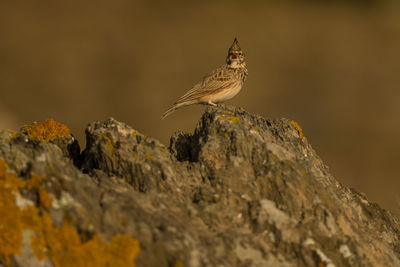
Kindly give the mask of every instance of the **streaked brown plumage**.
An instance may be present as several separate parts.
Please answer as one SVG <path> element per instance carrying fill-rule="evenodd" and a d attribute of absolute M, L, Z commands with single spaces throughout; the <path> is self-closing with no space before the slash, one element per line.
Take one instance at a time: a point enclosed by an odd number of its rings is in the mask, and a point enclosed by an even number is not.
<path fill-rule="evenodd" d="M 228 55 L 226 59 L 226 64 L 218 68 L 207 75 L 174 103 L 173 106 L 164 113 L 161 119 L 163 119 L 176 110 L 182 107 L 194 104 L 205 104 L 214 106 L 218 103 L 220 103 L 232 98 L 240 91 L 248 74 L 245 61 L 245 57 L 239 46 L 236 38 L 228 51 Z"/>

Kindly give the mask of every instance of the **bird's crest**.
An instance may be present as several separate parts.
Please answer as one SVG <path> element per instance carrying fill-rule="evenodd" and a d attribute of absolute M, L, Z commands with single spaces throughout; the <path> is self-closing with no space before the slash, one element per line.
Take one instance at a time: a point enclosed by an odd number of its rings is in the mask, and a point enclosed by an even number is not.
<path fill-rule="evenodd" d="M 233 42 L 233 43 L 229 49 L 228 53 L 240 52 L 242 51 L 239 45 L 236 36 Z"/>

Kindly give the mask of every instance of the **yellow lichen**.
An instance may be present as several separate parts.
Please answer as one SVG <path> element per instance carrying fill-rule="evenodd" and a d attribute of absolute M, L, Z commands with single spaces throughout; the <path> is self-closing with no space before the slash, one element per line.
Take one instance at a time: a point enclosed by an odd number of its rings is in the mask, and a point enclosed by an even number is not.
<path fill-rule="evenodd" d="M 60 138 L 66 138 L 70 137 L 70 132 L 69 128 L 65 125 L 56 121 L 50 117 L 46 122 L 33 123 L 33 124 L 25 126 L 21 129 L 21 133 L 27 134 L 30 138 L 34 139 L 36 138 L 41 140 L 47 142 Z"/>
<path fill-rule="evenodd" d="M 162 146 L 156 146 L 157 149 L 163 152 L 167 151 L 166 150 L 166 148 Z"/>
<path fill-rule="evenodd" d="M 183 267 L 184 266 L 181 260 L 177 259 L 179 260 L 176 260 L 175 265 L 175 267 Z"/>
<path fill-rule="evenodd" d="M 222 115 L 220 118 L 220 120 L 223 120 L 228 121 L 232 123 L 238 123 L 240 122 L 240 118 L 235 116 L 230 116 Z"/>
<path fill-rule="evenodd" d="M 154 158 L 153 157 L 151 154 L 146 153 L 145 155 L 146 159 L 150 160 Z"/>
<path fill-rule="evenodd" d="M 113 154 L 114 148 L 116 144 L 113 140 L 112 138 L 108 137 L 106 139 L 106 149 L 107 149 L 112 152 Z"/>
<path fill-rule="evenodd" d="M 106 243 L 100 235 L 94 234 L 92 238 L 86 241 L 82 241 L 77 231 L 67 221 L 60 227 L 53 227 L 51 215 L 45 210 L 50 208 L 52 200 L 51 196 L 44 190 L 44 186 L 41 184 L 42 178 L 34 176 L 27 182 L 13 174 L 7 171 L 9 167 L 5 161 L 0 158 L 0 262 L 10 263 L 10 257 L 21 253 L 22 235 L 25 229 L 35 232 L 31 237 L 31 245 L 35 256 L 40 260 L 44 259 L 48 257 L 55 267 L 72 266 L 83 266 L 87 267 L 96 266 L 134 266 L 134 260 L 140 249 L 139 242 L 131 237 L 120 235 L 116 235 L 111 238 L 110 242 Z M 35 190 L 39 191 L 39 196 L 40 208 L 30 205 L 23 208 L 19 207 L 16 203 L 15 197 L 21 189 Z"/>
<path fill-rule="evenodd" d="M 291 121 L 291 122 L 294 126 L 296 129 L 298 133 L 300 138 L 304 138 L 303 132 L 301 127 L 300 126 L 296 121 L 292 120 Z"/>
<path fill-rule="evenodd" d="M 18 136 L 16 132 L 12 130 L 6 130 L 6 131 L 9 135 L 10 136 L 12 137 L 10 138 L 14 138 L 14 139 L 18 137 L 16 136 Z"/>

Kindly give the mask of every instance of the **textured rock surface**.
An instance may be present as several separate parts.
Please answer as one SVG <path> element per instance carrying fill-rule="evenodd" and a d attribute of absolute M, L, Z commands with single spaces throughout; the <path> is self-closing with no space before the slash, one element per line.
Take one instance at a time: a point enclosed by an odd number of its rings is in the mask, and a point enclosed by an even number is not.
<path fill-rule="evenodd" d="M 52 223 L 42 223 L 38 228 L 34 223 L 23 221 L 23 216 L 14 216 L 14 221 L 22 221 L 21 227 L 13 230 L 18 238 L 10 239 L 17 249 L 11 250 L 0 244 L 0 265 L 24 266 L 27 261 L 33 266 L 67 266 L 66 258 L 84 258 L 84 263 L 92 262 L 97 257 L 106 256 L 92 266 L 100 266 L 110 262 L 125 264 L 134 262 L 138 266 L 400 266 L 400 225 L 398 219 L 375 204 L 371 203 L 362 195 L 336 181 L 308 143 L 295 122 L 284 119 L 267 119 L 249 114 L 241 109 L 220 107 L 208 109 L 201 119 L 193 134 L 177 133 L 172 137 L 170 147 L 166 147 L 156 140 L 145 136 L 123 123 L 110 119 L 103 123 L 92 122 L 86 130 L 87 146 L 79 158 L 76 153 L 67 153 L 63 144 L 74 144 L 72 137 L 58 137 L 53 140 L 35 139 L 24 131 L 18 134 L 6 131 L 0 133 L 0 157 L 5 161 L 2 175 L 0 163 L 0 181 L 22 180 L 27 184 L 18 185 L 11 196 L 17 210 L 32 206 L 39 222 L 49 218 Z M 66 240 L 65 253 L 61 256 L 48 233 L 41 240 L 41 233 L 49 232 Z M 26 236 L 40 236 L 42 253 L 38 253 L 38 246 Z M 0 243 L 8 231 L 4 231 L 6 221 L 0 217 Z M 4 202 L 8 188 L 4 185 L 0 197 Z M 37 176 L 42 177 L 39 183 L 34 183 Z M 20 244 L 22 254 L 16 254 Z"/>

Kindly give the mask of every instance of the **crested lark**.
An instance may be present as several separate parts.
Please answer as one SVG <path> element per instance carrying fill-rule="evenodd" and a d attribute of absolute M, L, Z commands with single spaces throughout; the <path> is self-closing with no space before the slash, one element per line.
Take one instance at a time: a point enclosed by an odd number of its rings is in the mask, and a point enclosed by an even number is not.
<path fill-rule="evenodd" d="M 239 93 L 248 74 L 245 61 L 245 57 L 240 47 L 236 38 L 229 49 L 225 64 L 207 75 L 174 103 L 173 106 L 164 113 L 161 119 L 163 119 L 176 110 L 182 107 L 194 104 L 204 104 L 214 106 L 218 103 L 220 103 L 232 98 Z"/>

